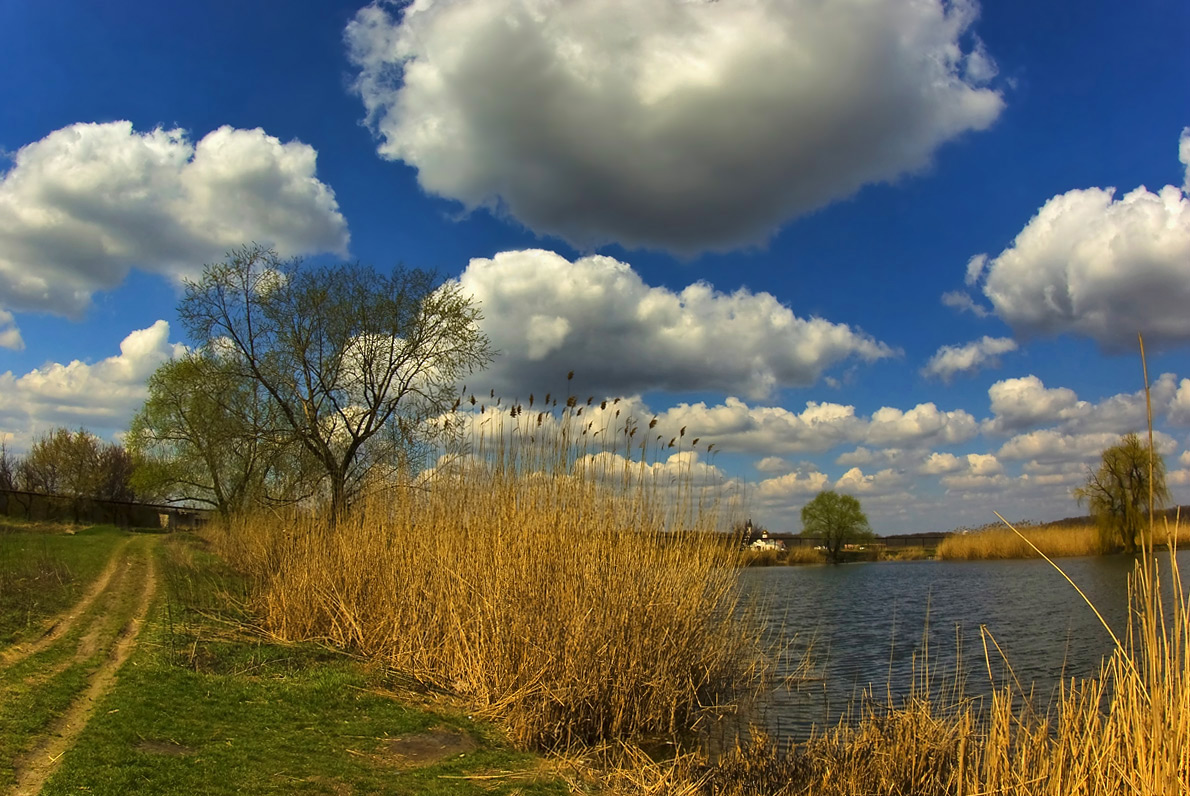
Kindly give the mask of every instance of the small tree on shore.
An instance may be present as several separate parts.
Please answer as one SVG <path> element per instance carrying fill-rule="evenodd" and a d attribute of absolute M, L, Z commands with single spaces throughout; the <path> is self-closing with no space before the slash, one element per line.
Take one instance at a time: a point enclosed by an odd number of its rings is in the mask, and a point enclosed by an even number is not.
<path fill-rule="evenodd" d="M 1089 469 L 1086 483 L 1073 491 L 1079 503 L 1086 502 L 1097 523 L 1101 548 L 1105 553 L 1122 547 L 1129 553 L 1135 552 L 1140 537 L 1147 523 L 1151 493 L 1155 507 L 1161 507 L 1169 495 L 1165 481 L 1165 465 L 1160 455 L 1149 450 L 1134 432 L 1124 436 L 1119 443 L 1103 451 L 1100 466 L 1094 470 Z"/>
<path fill-rule="evenodd" d="M 838 563 L 845 545 L 876 538 L 857 498 L 849 495 L 842 495 L 829 490 L 821 493 L 803 507 L 801 513 L 803 529 L 801 535 L 822 538 L 829 560 Z"/>

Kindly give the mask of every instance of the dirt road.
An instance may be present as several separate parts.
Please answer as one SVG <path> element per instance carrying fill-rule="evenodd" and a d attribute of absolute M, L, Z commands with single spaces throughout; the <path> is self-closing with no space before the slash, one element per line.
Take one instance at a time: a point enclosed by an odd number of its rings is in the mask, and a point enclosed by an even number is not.
<path fill-rule="evenodd" d="M 9 746 L 8 754 L 0 747 L 0 788 L 11 794 L 37 794 L 88 723 L 95 706 L 112 687 L 120 669 L 131 653 L 157 591 L 157 551 L 161 538 L 149 534 L 129 538 L 116 549 L 109 564 L 82 598 L 70 609 L 54 619 L 46 633 L 36 639 L 0 652 L 0 746 Z M 11 776 L 6 776 L 5 768 L 12 768 Z"/>

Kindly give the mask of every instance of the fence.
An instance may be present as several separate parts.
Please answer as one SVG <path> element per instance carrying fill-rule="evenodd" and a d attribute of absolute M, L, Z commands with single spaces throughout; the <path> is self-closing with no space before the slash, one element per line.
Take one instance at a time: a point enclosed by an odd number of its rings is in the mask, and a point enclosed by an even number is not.
<path fill-rule="evenodd" d="M 125 501 L 118 501 L 11 490 L 0 490 L 0 517 L 10 517 L 36 521 L 71 522 L 78 524 L 110 524 L 126 527 L 178 529 L 198 527 L 210 518 L 210 510 Z"/>

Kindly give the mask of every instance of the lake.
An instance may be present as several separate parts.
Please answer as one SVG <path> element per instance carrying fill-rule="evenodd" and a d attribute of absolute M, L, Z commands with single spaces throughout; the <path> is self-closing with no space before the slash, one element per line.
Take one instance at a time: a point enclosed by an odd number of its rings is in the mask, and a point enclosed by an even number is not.
<path fill-rule="evenodd" d="M 790 675 L 810 648 L 813 677 L 794 688 L 777 690 L 759 712 L 758 721 L 781 739 L 804 738 L 814 723 L 821 727 L 835 724 L 858 695 L 870 687 L 878 699 L 900 701 L 920 673 L 927 646 L 936 686 L 955 682 L 956 663 L 962 662 L 966 695 L 979 695 L 1010 681 L 1006 659 L 1019 682 L 1045 705 L 1063 678 L 1096 676 L 1102 659 L 1113 649 L 1112 639 L 1089 607 L 1063 577 L 1043 560 L 961 562 L 937 561 L 859 563 L 836 566 L 796 566 L 747 569 L 742 575 L 745 591 L 759 599 L 771 640 L 788 649 L 780 661 L 780 674 Z M 1058 559 L 1058 563 L 1091 599 L 1118 636 L 1124 640 L 1128 614 L 1127 581 L 1135 563 L 1131 557 L 1120 555 Z M 1168 553 L 1158 553 L 1165 593 L 1170 591 Z M 1190 571 L 1190 550 L 1177 554 L 1184 584 Z M 980 626 L 991 632 L 987 642 L 992 665 L 989 677 Z M 992 645 L 991 636 L 1005 655 L 1001 656 Z"/>

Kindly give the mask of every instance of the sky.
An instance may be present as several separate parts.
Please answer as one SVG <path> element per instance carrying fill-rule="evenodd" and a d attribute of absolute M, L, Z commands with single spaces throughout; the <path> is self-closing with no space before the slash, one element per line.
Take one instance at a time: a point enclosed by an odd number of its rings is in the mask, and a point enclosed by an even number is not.
<path fill-rule="evenodd" d="M 686 426 L 702 443 L 661 466 L 684 466 L 744 490 L 753 520 L 777 531 L 798 531 L 800 507 L 824 488 L 857 495 L 878 534 L 936 531 L 1008 519 L 1042 521 L 1083 513 L 1071 495 L 1105 447 L 1146 424 L 1138 332 L 1145 336 L 1156 438 L 1175 502 L 1190 503 L 1190 8 L 1183 0 L 1138 0 L 1134 3 L 904 0 L 417 0 L 413 3 L 264 0 L 175 3 L 0 0 L 0 70 L 0 439 L 17 454 L 54 426 L 81 427 L 118 441 L 145 397 L 147 376 L 191 343 L 175 312 L 184 281 L 247 241 L 310 261 L 431 268 L 475 297 L 498 359 L 468 384 L 514 398 L 552 390 L 612 398 L 668 435 Z"/>

